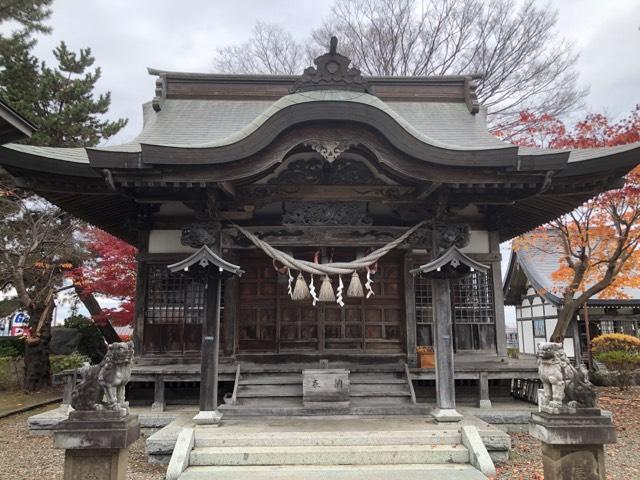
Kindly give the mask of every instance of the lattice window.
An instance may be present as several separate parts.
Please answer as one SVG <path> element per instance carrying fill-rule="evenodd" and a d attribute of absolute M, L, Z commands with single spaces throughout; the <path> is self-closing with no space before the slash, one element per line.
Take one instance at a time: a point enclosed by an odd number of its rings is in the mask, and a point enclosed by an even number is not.
<path fill-rule="evenodd" d="M 452 284 L 453 308 L 455 323 L 495 323 L 494 315 L 493 294 L 489 274 L 476 271 Z"/>
<path fill-rule="evenodd" d="M 415 308 L 417 335 L 417 344 L 423 346 L 433 346 L 432 332 L 433 314 L 433 303 L 431 283 L 429 279 L 419 275 L 414 278 L 415 300 Z"/>
<path fill-rule="evenodd" d="M 601 320 L 600 322 L 600 326 L 601 334 L 610 334 L 615 333 L 613 320 Z"/>
<path fill-rule="evenodd" d="M 148 324 L 177 324 L 181 323 L 194 324 L 202 324 L 204 319 L 205 303 L 205 297 L 204 280 L 189 272 L 170 272 L 165 265 L 149 265 L 145 319 Z"/>

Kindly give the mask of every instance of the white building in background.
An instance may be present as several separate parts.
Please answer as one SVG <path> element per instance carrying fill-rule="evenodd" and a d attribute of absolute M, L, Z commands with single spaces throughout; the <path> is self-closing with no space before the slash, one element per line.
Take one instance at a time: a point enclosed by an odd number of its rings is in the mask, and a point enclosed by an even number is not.
<path fill-rule="evenodd" d="M 534 248 L 512 252 L 503 288 L 505 304 L 515 306 L 519 352 L 526 354 L 535 354 L 537 344 L 549 341 L 557 322 L 558 310 L 562 305 L 562 298 L 556 294 L 561 286 L 553 280 L 553 274 L 561 265 L 561 254 L 542 252 Z M 592 297 L 587 303 L 589 323 L 588 328 L 585 321 L 584 309 L 580 311 L 572 321 L 564 341 L 564 350 L 570 358 L 585 358 L 588 350 L 588 342 L 595 337 L 607 333 L 624 333 L 640 337 L 640 290 L 627 288 L 623 291 L 628 298 L 600 298 Z M 589 331 L 589 341 L 587 337 L 587 327 Z"/>

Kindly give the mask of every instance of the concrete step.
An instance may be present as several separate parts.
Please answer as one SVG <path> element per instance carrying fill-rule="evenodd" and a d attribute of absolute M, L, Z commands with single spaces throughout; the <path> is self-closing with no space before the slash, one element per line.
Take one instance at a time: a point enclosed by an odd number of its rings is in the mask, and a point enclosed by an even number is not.
<path fill-rule="evenodd" d="M 243 397 L 239 395 L 237 407 L 259 407 L 278 408 L 297 407 L 301 407 L 303 404 L 302 396 L 276 396 L 278 397 L 270 396 L 247 396 Z"/>
<path fill-rule="evenodd" d="M 391 431 L 354 431 L 346 432 L 324 431 L 293 431 L 261 432 L 224 434 L 221 429 L 201 427 L 195 430 L 195 448 L 209 447 L 258 446 L 272 447 L 279 446 L 311 446 L 396 445 L 448 445 L 461 444 L 461 435 L 457 430 Z"/>
<path fill-rule="evenodd" d="M 180 480 L 329 480 L 440 480 L 449 478 L 459 480 L 487 480 L 485 476 L 479 471 L 469 465 L 452 464 L 405 464 L 401 465 L 384 465 L 356 466 L 342 465 L 320 466 L 240 466 L 190 467 L 180 476 Z"/>
<path fill-rule="evenodd" d="M 189 465 L 197 466 L 226 465 L 230 466 L 239 465 L 376 465 L 468 463 L 470 459 L 468 450 L 463 445 L 385 445 L 377 446 L 358 445 L 354 446 L 294 446 L 272 447 L 212 447 L 196 448 L 191 452 Z"/>
<path fill-rule="evenodd" d="M 245 416 L 325 416 L 329 411 L 325 408 L 306 408 L 302 406 L 300 400 L 292 401 L 286 397 L 282 397 L 272 404 L 264 403 L 271 401 L 267 399 L 246 399 L 242 401 L 255 402 L 251 405 L 244 404 L 234 405 L 222 405 L 218 408 L 230 417 Z M 410 399 L 396 398 L 389 404 L 382 404 L 378 402 L 372 405 L 367 405 L 368 398 L 352 400 L 349 408 L 332 408 L 330 414 L 336 415 L 425 415 L 432 411 L 430 407 L 424 404 L 413 404 Z M 282 406 L 286 400 L 287 406 Z M 364 405 L 359 404 L 361 401 Z"/>

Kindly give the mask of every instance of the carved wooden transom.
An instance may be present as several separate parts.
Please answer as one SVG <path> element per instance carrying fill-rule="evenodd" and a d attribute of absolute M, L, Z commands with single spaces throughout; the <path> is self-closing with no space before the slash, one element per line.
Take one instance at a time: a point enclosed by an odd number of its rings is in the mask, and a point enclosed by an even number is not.
<path fill-rule="evenodd" d="M 389 179 L 382 175 L 367 162 L 350 158 L 342 157 L 336 161 L 329 162 L 317 157 L 292 159 L 277 169 L 271 176 L 267 177 L 263 183 L 274 185 L 383 185 L 392 183 Z"/>

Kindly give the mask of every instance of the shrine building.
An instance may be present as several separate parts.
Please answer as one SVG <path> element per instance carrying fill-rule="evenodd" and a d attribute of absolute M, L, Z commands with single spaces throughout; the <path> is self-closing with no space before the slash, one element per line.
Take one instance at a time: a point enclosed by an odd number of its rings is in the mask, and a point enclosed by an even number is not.
<path fill-rule="evenodd" d="M 640 145 L 578 150 L 551 150 L 517 147 L 489 134 L 485 110 L 476 97 L 477 76 L 406 77 L 366 77 L 333 47 L 299 76 L 203 74 L 148 69 L 156 79 L 155 97 L 144 105 L 143 131 L 128 144 L 87 148 L 56 148 L 9 144 L 0 147 L 0 162 L 20 187 L 29 188 L 66 211 L 136 246 L 139 250 L 135 330 L 136 364 L 132 381 L 156 381 L 155 409 L 164 408 L 164 381 L 201 381 L 212 400 L 200 410 L 219 409 L 228 412 L 265 408 L 304 411 L 303 369 L 343 369 L 349 372 L 350 390 L 337 409 L 344 413 L 401 413 L 424 411 L 416 401 L 414 381 L 433 382 L 438 393 L 434 405 L 444 420 L 455 417 L 455 380 L 478 380 L 481 400 L 488 403 L 488 380 L 536 376 L 534 364 L 518 369 L 506 359 L 504 305 L 499 244 L 568 212 L 599 192 L 618 186 L 622 177 L 640 161 Z M 417 350 L 421 345 L 435 348 L 435 368 L 419 368 Z M 230 386 L 215 393 L 218 380 Z"/>

